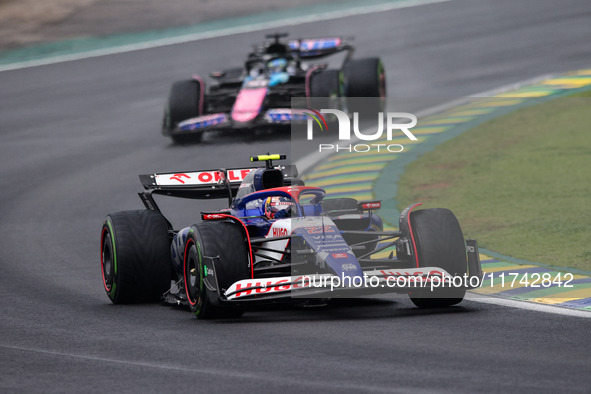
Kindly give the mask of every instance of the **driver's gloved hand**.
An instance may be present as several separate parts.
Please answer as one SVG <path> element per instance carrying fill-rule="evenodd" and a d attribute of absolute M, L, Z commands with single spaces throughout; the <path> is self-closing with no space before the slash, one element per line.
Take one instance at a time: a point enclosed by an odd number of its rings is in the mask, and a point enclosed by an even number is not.
<path fill-rule="evenodd" d="M 285 218 L 290 217 L 290 210 L 289 208 L 287 209 L 282 209 L 276 212 L 274 216 L 275 219 Z"/>

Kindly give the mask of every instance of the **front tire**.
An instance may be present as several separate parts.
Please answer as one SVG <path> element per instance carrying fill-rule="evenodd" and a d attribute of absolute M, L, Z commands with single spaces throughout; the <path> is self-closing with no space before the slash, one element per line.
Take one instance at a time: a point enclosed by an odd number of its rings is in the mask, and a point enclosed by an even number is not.
<path fill-rule="evenodd" d="M 217 285 L 221 293 L 238 280 L 251 278 L 249 253 L 247 249 L 247 241 L 239 224 L 229 221 L 217 221 L 215 222 L 202 222 L 191 227 L 188 234 L 184 263 L 184 269 L 185 287 L 191 311 L 200 319 L 205 319 L 231 317 L 240 317 L 245 310 L 239 305 L 222 302 L 218 295 Z"/>
<path fill-rule="evenodd" d="M 419 267 L 440 267 L 446 270 L 450 275 L 463 277 L 467 272 L 467 259 L 464 238 L 458 220 L 450 210 L 442 208 L 415 211 L 411 212 L 410 220 L 417 251 Z M 432 291 L 428 288 L 412 291 L 410 295 L 411 301 L 420 308 L 434 308 L 445 307 L 457 304 L 463 300 L 466 290 L 462 288 L 452 287 L 437 287 Z"/>
<path fill-rule="evenodd" d="M 137 211 L 125 211 L 109 214 L 104 223 L 101 235 L 101 267 L 104 287 L 108 297 L 115 304 L 122 304 L 142 302 L 156 302 L 170 286 L 172 267 L 170 252 L 170 240 L 167 221 L 159 212 L 144 210 Z"/>
<path fill-rule="evenodd" d="M 175 143 L 196 142 L 200 142 L 202 138 L 202 133 L 198 133 L 189 135 L 175 135 L 171 133 L 177 128 L 179 122 L 202 115 L 205 107 L 204 99 L 205 87 L 197 80 L 192 79 L 175 82 L 171 87 L 165 108 L 163 118 L 163 130 L 164 134 L 170 135 Z"/>

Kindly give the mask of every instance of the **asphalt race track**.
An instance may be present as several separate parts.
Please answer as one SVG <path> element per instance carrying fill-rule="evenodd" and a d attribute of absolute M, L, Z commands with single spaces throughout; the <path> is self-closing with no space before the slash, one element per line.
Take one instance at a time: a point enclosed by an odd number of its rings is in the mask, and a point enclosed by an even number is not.
<path fill-rule="evenodd" d="M 235 137 L 227 135 L 208 137 L 203 145 L 174 146 L 158 132 L 163 104 L 170 83 L 198 72 L 205 74 L 220 66 L 239 65 L 250 43 L 260 40 L 265 31 L 0 73 L 0 309 L 0 392 L 212 392 L 342 391 L 431 392 L 588 392 L 591 386 L 591 357 L 589 351 L 589 319 L 551 314 L 468 301 L 448 310 L 420 311 L 406 299 L 378 299 L 341 302 L 326 308 L 279 308 L 253 310 L 237 321 L 199 321 L 186 311 L 155 305 L 112 306 L 103 291 L 99 265 L 99 234 L 104 216 L 111 211 L 140 208 L 138 174 L 160 171 L 242 166 L 251 154 L 289 151 L 284 136 Z M 358 56 L 381 55 L 387 68 L 389 94 L 401 97 L 431 97 L 443 102 L 544 74 L 591 67 L 591 2 L 584 0 L 457 0 L 449 2 L 301 25 L 288 30 L 295 36 L 355 35 Z M 220 203 L 196 204 L 166 203 L 178 226 L 189 224 L 201 209 L 220 208 Z"/>

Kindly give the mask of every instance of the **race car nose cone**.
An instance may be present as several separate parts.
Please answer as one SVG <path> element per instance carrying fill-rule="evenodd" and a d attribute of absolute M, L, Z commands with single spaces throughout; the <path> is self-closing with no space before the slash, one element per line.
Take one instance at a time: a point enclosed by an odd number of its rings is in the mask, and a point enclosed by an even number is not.
<path fill-rule="evenodd" d="M 233 120 L 237 122 L 248 122 L 254 119 L 259 113 L 267 92 L 267 88 L 245 88 L 240 91 L 234 104 L 231 115 Z"/>
<path fill-rule="evenodd" d="M 259 113 L 254 111 L 242 112 L 238 112 L 234 111 L 236 112 L 232 112 L 232 119 L 237 122 L 244 122 L 242 123 L 248 122 L 254 119 L 258 114 Z"/>

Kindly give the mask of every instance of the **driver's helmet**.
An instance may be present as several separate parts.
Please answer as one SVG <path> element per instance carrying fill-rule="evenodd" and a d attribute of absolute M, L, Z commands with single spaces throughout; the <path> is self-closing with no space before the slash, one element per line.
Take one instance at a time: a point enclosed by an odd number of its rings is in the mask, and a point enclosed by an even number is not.
<path fill-rule="evenodd" d="M 293 204 L 290 198 L 286 197 L 269 197 L 265 199 L 264 208 L 264 215 L 269 219 L 282 218 L 291 216 L 291 207 Z"/>
<path fill-rule="evenodd" d="M 288 64 L 288 63 L 287 59 L 283 58 L 276 58 L 276 59 L 269 60 L 267 64 L 267 68 L 271 73 L 284 72 L 286 71 Z"/>
<path fill-rule="evenodd" d="M 265 68 L 265 64 L 263 60 L 259 62 L 252 62 L 254 63 L 248 65 L 248 73 L 251 78 L 255 78 L 260 75 L 264 73 Z"/>

